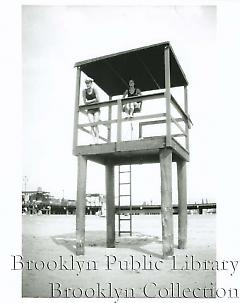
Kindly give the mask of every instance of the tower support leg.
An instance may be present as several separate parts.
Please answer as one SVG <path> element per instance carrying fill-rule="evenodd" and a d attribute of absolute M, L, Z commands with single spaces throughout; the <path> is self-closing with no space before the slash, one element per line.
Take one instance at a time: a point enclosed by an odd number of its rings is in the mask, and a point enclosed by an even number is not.
<path fill-rule="evenodd" d="M 172 198 L 172 149 L 166 148 L 160 152 L 161 179 L 161 207 L 162 229 L 163 253 L 163 259 L 174 254 L 173 226 L 173 221 Z"/>
<path fill-rule="evenodd" d="M 86 158 L 80 155 L 78 155 L 78 170 L 77 189 L 77 193 L 76 214 L 76 255 L 84 255 L 85 249 L 85 220 L 86 198 L 86 188 L 87 166 L 87 162 Z"/>
<path fill-rule="evenodd" d="M 186 248 L 187 238 L 187 192 L 186 171 L 186 161 L 180 160 L 177 163 L 178 188 L 178 248 L 180 249 L 184 249 Z"/>
<path fill-rule="evenodd" d="M 115 246 L 115 196 L 114 183 L 115 185 L 114 178 L 114 165 L 110 164 L 105 165 L 106 187 L 106 214 L 107 234 L 107 247 L 110 248 L 114 248 Z"/>

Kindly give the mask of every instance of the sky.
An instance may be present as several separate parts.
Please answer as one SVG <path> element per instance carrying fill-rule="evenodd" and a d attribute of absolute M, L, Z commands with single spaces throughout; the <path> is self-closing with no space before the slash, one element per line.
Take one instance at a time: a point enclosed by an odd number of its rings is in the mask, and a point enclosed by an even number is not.
<path fill-rule="evenodd" d="M 212 117 L 216 104 L 215 96 L 216 88 L 216 7 L 212 6 L 99 6 L 24 6 L 22 8 L 22 79 L 23 107 L 22 115 L 23 123 L 23 176 L 28 176 L 27 190 L 35 190 L 39 187 L 46 191 L 50 191 L 54 196 L 76 199 L 77 165 L 77 159 L 72 154 L 73 119 L 76 71 L 73 67 L 75 62 L 112 53 L 166 41 L 170 41 L 189 82 L 189 112 L 194 125 L 190 132 L 190 161 L 188 165 L 188 202 L 201 201 L 202 197 L 216 203 L 215 186 L 216 163 L 214 163 L 213 132 L 215 131 Z M 150 165 L 133 166 L 133 203 L 140 203 L 151 200 L 159 205 L 160 195 L 160 168 L 158 164 Z M 105 194 L 105 186 L 104 167 L 91 162 L 88 164 L 87 193 L 99 192 Z M 176 168 L 173 164 L 173 201 L 177 201 L 176 178 Z M 146 180 L 155 180 L 147 183 Z"/>

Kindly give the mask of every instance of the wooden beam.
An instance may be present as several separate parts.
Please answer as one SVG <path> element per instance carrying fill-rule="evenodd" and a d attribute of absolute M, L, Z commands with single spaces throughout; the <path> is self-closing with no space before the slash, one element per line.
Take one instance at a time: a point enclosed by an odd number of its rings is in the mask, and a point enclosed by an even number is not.
<path fill-rule="evenodd" d="M 187 191 L 186 170 L 186 161 L 182 161 L 181 160 L 177 161 L 177 166 L 178 186 L 178 237 L 178 248 L 180 249 L 184 249 L 186 248 L 187 238 Z"/>
<path fill-rule="evenodd" d="M 176 155 L 177 153 L 178 157 L 180 157 L 183 159 L 181 160 L 189 161 L 189 152 L 179 143 L 173 138 L 172 139 L 172 147 Z"/>
<path fill-rule="evenodd" d="M 117 102 L 118 106 L 117 111 L 117 143 L 120 143 L 121 142 L 122 134 L 122 124 L 121 126 L 122 120 L 122 107 L 121 100 L 120 98 Z"/>
<path fill-rule="evenodd" d="M 81 126 L 79 126 L 79 129 L 91 135 L 92 135 L 91 131 L 88 130 Z M 105 138 L 101 136 L 98 137 L 105 142 L 107 142 L 109 141 Z"/>
<path fill-rule="evenodd" d="M 107 127 L 107 125 L 118 122 L 118 119 L 111 119 L 113 120 L 105 121 L 99 120 L 98 122 L 78 124 L 78 128 L 85 127 L 101 125 L 103 125 Z M 147 119 L 159 118 L 167 116 L 166 115 L 165 113 L 159 114 L 155 114 L 138 116 L 132 118 L 131 117 L 131 121 L 136 121 Z M 121 119 L 122 124 L 123 123 L 128 122 L 130 121 L 129 119 Z M 180 119 L 182 118 L 177 118 Z M 178 120 L 181 121 L 183 120 Z M 166 120 L 165 121 L 166 123 Z"/>
<path fill-rule="evenodd" d="M 188 115 L 188 93 L 187 86 L 184 86 L 184 106 L 186 115 Z M 189 124 L 190 124 L 188 120 L 188 123 L 185 123 L 185 129 L 186 135 L 187 135 L 185 140 L 186 148 L 189 152 Z"/>
<path fill-rule="evenodd" d="M 142 136 L 142 130 L 143 126 L 158 124 L 161 124 L 166 123 L 166 119 L 161 119 L 163 120 L 156 120 L 140 122 L 139 125 L 139 138 L 143 137 Z M 184 134 L 178 134 L 172 135 L 172 137 L 176 136 L 174 137 L 186 136 L 186 135 L 182 128 L 181 129 L 182 132 L 183 130 Z M 171 118 L 174 119 L 174 123 L 175 121 L 177 122 L 181 122 L 185 121 L 181 118 Z M 162 114 L 162 116 L 166 116 L 166 114 Z"/>
<path fill-rule="evenodd" d="M 108 129 L 108 139 L 107 137 L 109 144 L 111 141 L 111 135 L 112 125 L 110 124 L 109 123 L 107 127 Z M 109 105 L 108 110 L 108 121 L 112 120 L 112 105 Z M 109 96 L 109 101 L 113 100 L 112 99 L 112 96 Z"/>
<path fill-rule="evenodd" d="M 152 94 L 148 94 L 139 96 L 135 96 L 122 99 L 122 103 L 123 105 L 127 103 L 143 101 L 144 102 L 148 100 L 152 100 L 166 97 L 164 93 L 150 93 Z M 117 101 L 119 100 L 114 100 L 110 101 L 103 101 L 99 103 L 98 104 L 99 107 L 106 107 L 110 105 L 117 105 Z M 84 111 L 87 109 L 95 108 L 96 104 L 89 104 L 87 105 L 80 105 L 79 107 L 79 111 Z"/>
<path fill-rule="evenodd" d="M 157 149 L 162 148 L 166 146 L 166 137 L 164 136 L 157 136 L 159 137 L 154 137 L 144 138 L 144 140 L 137 140 L 127 141 L 123 141 L 116 145 L 116 151 L 122 152 L 125 151 L 129 151 L 130 153 L 134 151 L 140 150 L 144 151 L 145 150 Z"/>
<path fill-rule="evenodd" d="M 114 183 L 115 185 L 114 178 L 114 165 L 110 164 L 105 165 L 106 181 L 106 214 L 107 234 L 107 248 L 111 248 L 115 247 L 115 196 Z"/>
<path fill-rule="evenodd" d="M 188 126 L 190 129 L 192 124 L 193 126 L 193 123 L 187 112 L 184 111 L 173 96 L 171 94 L 171 103 L 180 114 L 183 118 L 186 123 L 188 123 Z"/>
<path fill-rule="evenodd" d="M 80 89 L 81 75 L 81 71 L 79 67 L 77 69 L 76 79 L 76 83 L 75 100 L 74 115 L 74 119 L 73 136 L 73 149 L 72 151 L 75 156 L 76 154 L 76 147 L 78 143 L 78 117 L 79 113 L 78 113 L 80 94 Z"/>
<path fill-rule="evenodd" d="M 173 221 L 172 198 L 172 151 L 170 148 L 166 148 L 160 151 L 160 155 L 161 177 L 161 205 L 162 231 L 163 253 L 163 258 L 173 255 L 174 251 L 173 225 Z"/>
<path fill-rule="evenodd" d="M 170 89 L 171 85 L 170 80 L 170 61 L 169 46 L 166 46 L 164 50 L 164 54 L 165 70 L 165 89 L 166 107 L 166 121 L 167 119 L 166 127 L 166 146 L 171 146 L 171 109 L 170 104 L 171 96 Z"/>
<path fill-rule="evenodd" d="M 185 136 L 186 134 L 186 132 L 185 131 L 178 122 L 175 118 L 171 117 L 171 121 L 174 122 L 174 123 Z"/>
<path fill-rule="evenodd" d="M 186 134 L 172 134 L 172 137 L 186 137 Z"/>
<path fill-rule="evenodd" d="M 85 249 L 85 218 L 86 198 L 86 189 L 87 167 L 87 160 L 84 156 L 78 155 L 78 170 L 77 191 L 76 212 L 76 255 L 84 255 Z"/>

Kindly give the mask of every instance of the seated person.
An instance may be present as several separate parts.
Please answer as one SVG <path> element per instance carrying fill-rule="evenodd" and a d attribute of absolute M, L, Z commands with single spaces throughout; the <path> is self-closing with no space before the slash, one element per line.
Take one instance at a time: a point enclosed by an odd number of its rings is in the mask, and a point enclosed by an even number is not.
<path fill-rule="evenodd" d="M 141 107 L 141 101 L 137 102 L 134 102 L 128 103 L 123 106 L 123 111 L 127 114 L 129 118 L 132 118 L 135 111 L 137 110 L 139 111 Z M 127 97 L 140 96 L 141 94 L 141 93 L 140 89 L 136 88 L 135 89 L 135 84 L 134 80 L 130 79 L 129 82 L 129 87 L 124 93 L 122 99 L 123 97 L 123 99 Z"/>

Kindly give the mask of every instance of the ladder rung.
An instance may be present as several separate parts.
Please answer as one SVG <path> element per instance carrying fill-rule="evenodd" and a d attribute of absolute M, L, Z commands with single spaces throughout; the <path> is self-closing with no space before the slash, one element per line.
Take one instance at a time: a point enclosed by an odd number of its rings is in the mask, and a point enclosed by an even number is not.
<path fill-rule="evenodd" d="M 132 235 L 132 215 L 131 213 L 127 213 L 125 214 L 121 213 L 121 207 L 125 206 L 126 202 L 124 203 L 123 202 L 123 198 L 126 197 L 125 200 L 128 200 L 128 207 L 130 208 L 130 212 L 132 211 L 131 190 L 131 173 L 132 169 L 130 164 L 129 166 L 119 167 L 119 182 L 118 180 L 119 187 L 119 191 L 118 195 L 119 199 L 119 207 L 118 211 L 119 211 L 118 215 L 119 227 L 119 236 L 122 234 L 127 234 Z M 123 191 L 124 187 L 120 187 L 123 185 L 126 185 L 130 187 L 130 189 L 129 194 L 121 194 L 122 190 Z M 126 175 L 121 177 L 121 174 L 128 174 L 126 179 Z M 121 224 L 122 221 L 126 221 L 130 222 L 124 224 L 124 222 Z M 124 225 L 126 225 L 126 229 L 125 230 Z M 124 205 L 120 205 L 123 203 Z M 123 228 L 123 230 L 120 229 Z"/>

